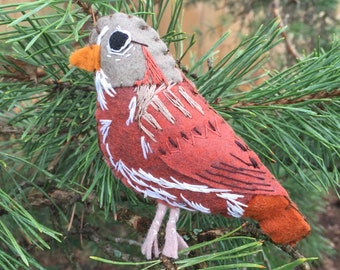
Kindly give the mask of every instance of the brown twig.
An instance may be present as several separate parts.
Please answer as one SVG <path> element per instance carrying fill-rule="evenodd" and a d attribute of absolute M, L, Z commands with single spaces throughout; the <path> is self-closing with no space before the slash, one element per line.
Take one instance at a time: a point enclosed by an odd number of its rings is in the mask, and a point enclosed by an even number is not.
<path fill-rule="evenodd" d="M 288 38 L 286 31 L 284 31 L 280 34 L 284 38 L 287 49 L 290 54 L 296 59 L 301 59 L 301 57 L 300 55 L 295 48 L 295 47 L 290 41 Z M 279 27 L 284 29 L 285 25 L 280 14 L 280 7 L 279 0 L 273 0 L 272 7 L 272 11 L 274 15 L 279 21 Z"/>
<path fill-rule="evenodd" d="M 57 205 L 63 208 L 64 209 L 72 205 L 76 202 L 81 202 L 82 198 L 81 194 L 80 194 L 75 191 L 71 190 L 63 190 L 56 188 L 49 191 L 47 196 L 40 192 L 39 190 L 32 188 L 29 192 L 27 196 L 27 199 L 31 206 L 36 207 L 46 206 Z"/>
<path fill-rule="evenodd" d="M 165 268 L 167 270 L 177 270 L 178 268 L 178 267 L 172 258 L 167 257 L 162 254 L 160 256 L 160 260 Z"/>
<path fill-rule="evenodd" d="M 6 125 L 0 125 L 0 134 L 18 135 L 22 135 L 23 134 L 25 130 L 22 128 L 18 128 Z"/>
<path fill-rule="evenodd" d="M 95 24 L 98 18 L 98 12 L 95 12 L 93 8 L 92 9 L 92 5 L 85 2 L 79 1 L 80 0 L 75 0 L 74 3 L 78 5 L 83 9 L 85 13 L 92 16 L 93 23 Z"/>
<path fill-rule="evenodd" d="M 52 206 L 56 205 L 64 209 L 72 205 L 75 205 L 76 202 L 82 202 L 82 198 L 81 194 L 73 190 L 63 190 L 56 188 L 51 188 L 47 194 L 47 196 L 26 182 L 25 184 L 21 185 L 21 189 L 29 189 L 27 195 L 27 200 L 30 206 L 35 208 L 39 207 L 48 206 Z M 90 203 L 94 200 L 94 195 L 89 195 L 87 199 L 86 203 Z M 0 216 L 8 214 L 8 212 L 4 209 L 0 208 Z"/>
<path fill-rule="evenodd" d="M 21 135 L 26 131 L 24 128 L 20 128 L 7 125 L 3 124 L 0 123 L 0 134 L 15 135 Z M 33 129 L 28 133 L 30 134 L 35 133 L 39 135 L 41 135 L 45 134 L 48 130 L 47 128 L 42 128 L 37 131 L 34 129 Z"/>
<path fill-rule="evenodd" d="M 38 80 L 47 74 L 42 68 L 38 68 L 31 65 L 20 60 L 20 61 L 9 56 L 7 57 L 8 67 L 6 64 L 0 63 L 0 70 L 4 69 L 8 72 L 1 76 L 7 81 L 13 82 L 22 81 L 34 81 L 35 86 L 40 85 L 49 86 L 52 90 L 57 91 L 69 90 L 72 86 L 70 82 L 62 82 L 57 80 L 47 79 L 42 81 Z M 89 92 L 95 91 L 95 86 L 78 86 L 78 90 Z M 19 61 L 21 66 L 21 67 L 16 68 Z"/>
<path fill-rule="evenodd" d="M 287 254 L 292 258 L 295 260 L 303 258 L 305 258 L 297 249 L 289 245 L 275 245 L 277 246 L 283 251 Z M 306 262 L 302 262 L 298 267 L 299 270 L 309 270 L 311 269 L 309 264 Z"/>
<path fill-rule="evenodd" d="M 254 224 L 244 223 L 242 228 L 233 235 L 246 236 L 250 236 L 265 241 L 270 242 L 279 248 L 288 255 L 294 260 L 305 258 L 297 249 L 289 245 L 280 245 L 272 242 L 272 240 L 266 235 Z M 218 228 L 202 232 L 197 235 L 197 241 L 198 243 L 206 241 L 212 240 L 219 237 L 231 232 L 233 228 Z M 306 261 L 300 265 L 300 270 L 310 270 L 310 266 Z"/>
<path fill-rule="evenodd" d="M 340 89 L 335 89 L 331 91 L 321 91 L 303 96 L 294 98 L 295 97 L 289 98 L 284 98 L 268 102 L 254 103 L 256 102 L 239 102 L 233 105 L 232 107 L 234 108 L 241 107 L 256 106 L 261 105 L 261 106 L 282 105 L 287 105 L 296 104 L 311 100 L 326 99 L 331 99 L 336 97 L 340 97 Z"/>
<path fill-rule="evenodd" d="M 178 67 L 185 75 L 189 76 L 194 79 L 195 79 L 195 80 L 199 78 L 199 76 L 195 73 L 190 73 L 189 75 L 189 69 L 183 65 L 182 64 L 180 61 L 176 61 Z"/>
<path fill-rule="evenodd" d="M 328 91 L 320 91 L 316 93 L 311 94 L 297 98 L 293 99 L 283 99 L 267 103 L 266 105 L 289 104 L 294 104 L 303 102 L 308 100 L 319 99 L 331 99 L 336 97 L 340 97 L 340 89 L 334 89 L 336 90 Z"/>

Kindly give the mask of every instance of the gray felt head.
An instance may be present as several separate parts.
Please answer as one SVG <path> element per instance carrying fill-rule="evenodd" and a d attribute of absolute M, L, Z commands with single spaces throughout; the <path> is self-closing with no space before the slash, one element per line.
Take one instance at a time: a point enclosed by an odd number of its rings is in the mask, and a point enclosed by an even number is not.
<path fill-rule="evenodd" d="M 121 13 L 116 13 L 112 15 L 103 17 L 98 20 L 96 28 L 91 32 L 90 41 L 91 44 L 100 44 L 101 48 L 100 63 L 101 67 L 110 80 L 112 87 L 120 87 L 133 86 L 135 82 L 144 78 L 146 67 L 145 59 L 140 44 L 147 44 L 147 49 L 152 55 L 154 60 L 169 82 L 182 82 L 182 76 L 180 72 L 176 67 L 175 59 L 168 53 L 168 48 L 160 38 L 158 34 L 152 27 L 148 26 L 143 19 L 133 16 Z M 119 46 L 113 49 L 109 44 L 113 39 Z"/>

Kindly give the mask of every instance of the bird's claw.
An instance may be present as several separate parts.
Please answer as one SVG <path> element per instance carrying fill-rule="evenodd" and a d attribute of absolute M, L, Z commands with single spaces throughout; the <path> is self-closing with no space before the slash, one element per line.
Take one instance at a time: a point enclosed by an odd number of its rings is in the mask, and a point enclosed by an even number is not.
<path fill-rule="evenodd" d="M 161 253 L 167 257 L 170 257 L 176 259 L 178 258 L 178 251 L 179 251 L 188 247 L 188 246 L 182 237 L 176 232 L 175 231 L 176 235 L 175 236 L 167 241 L 167 239 L 166 239 L 164 247 Z"/>
<path fill-rule="evenodd" d="M 149 231 L 147 236 L 142 246 L 141 250 L 143 255 L 145 255 L 148 260 L 152 258 L 152 255 L 153 253 L 155 257 L 158 257 L 160 253 L 159 249 L 158 244 L 157 232 L 153 231 Z"/>

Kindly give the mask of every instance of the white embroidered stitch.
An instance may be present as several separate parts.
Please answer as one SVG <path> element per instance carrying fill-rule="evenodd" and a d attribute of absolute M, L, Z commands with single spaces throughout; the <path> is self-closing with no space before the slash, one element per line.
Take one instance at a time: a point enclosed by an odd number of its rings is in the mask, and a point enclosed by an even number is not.
<path fill-rule="evenodd" d="M 142 85 L 135 88 L 135 91 L 137 95 L 138 112 L 137 115 L 140 119 L 145 112 L 146 112 L 147 108 L 151 103 L 153 99 L 157 93 L 164 90 L 165 88 L 164 84 L 163 84 L 157 88 L 157 86 L 155 85 Z"/>
<path fill-rule="evenodd" d="M 174 201 L 172 202 L 167 199 L 166 200 L 166 201 L 168 204 L 178 208 L 184 209 L 190 211 L 195 211 L 192 209 L 187 207 L 185 203 L 179 202 Z"/>
<path fill-rule="evenodd" d="M 174 117 L 166 106 L 161 100 L 158 95 L 161 93 L 169 100 L 174 107 L 178 109 L 187 117 L 191 118 L 193 116 L 190 112 L 186 107 L 178 96 L 171 89 L 177 86 L 177 83 L 172 83 L 168 85 L 163 84 L 158 87 L 155 85 L 142 85 L 135 88 L 135 91 L 137 95 L 137 107 L 138 107 L 135 118 L 137 119 L 139 127 L 154 141 L 156 141 L 153 133 L 144 126 L 141 122 L 142 118 L 149 123 L 154 129 L 162 130 L 162 128 L 159 124 L 155 118 L 151 113 L 147 112 L 147 110 L 150 105 L 156 110 L 162 114 L 170 123 L 175 124 L 176 119 Z M 201 106 L 187 93 L 183 87 L 179 86 L 178 88 L 178 92 L 186 101 L 191 107 L 197 110 L 204 115 L 204 112 Z"/>
<path fill-rule="evenodd" d="M 204 213 L 211 213 L 210 209 L 206 207 L 205 207 L 201 204 L 196 202 L 190 201 L 186 198 L 185 198 L 183 194 L 181 193 L 180 195 L 183 200 L 191 207 L 196 210 Z"/>
<path fill-rule="evenodd" d="M 128 108 L 130 112 L 129 111 L 129 116 L 126 122 L 127 127 L 128 126 L 133 122 L 136 109 L 137 103 L 137 98 L 135 97 L 133 97 L 130 102 Z"/>
<path fill-rule="evenodd" d="M 163 93 L 170 102 L 177 108 L 187 117 L 191 118 L 192 117 L 191 114 L 185 107 L 178 97 L 171 91 L 171 87 L 169 86 Z"/>
<path fill-rule="evenodd" d="M 175 123 L 175 119 L 167 108 L 164 104 L 159 98 L 156 94 L 152 100 L 151 104 L 150 104 L 153 108 L 162 113 L 162 114 L 169 122 L 173 124 Z"/>
<path fill-rule="evenodd" d="M 108 110 L 107 103 L 105 99 L 105 97 L 104 92 L 110 96 L 110 97 L 114 97 L 116 93 L 108 79 L 108 78 L 102 69 L 100 69 L 100 70 L 96 72 L 95 83 L 95 85 L 97 93 L 97 99 L 99 103 L 102 110 Z"/>
<path fill-rule="evenodd" d="M 238 218 L 243 216 L 244 210 L 242 207 L 247 207 L 247 205 L 237 201 L 239 198 L 243 198 L 245 196 L 238 194 L 234 194 L 227 192 L 228 193 L 223 192 L 225 193 L 216 194 L 217 196 L 221 198 L 226 199 L 227 203 L 227 210 L 229 215 L 230 215 Z"/>
<path fill-rule="evenodd" d="M 164 195 L 165 198 L 168 198 L 172 200 L 176 200 L 177 197 L 162 189 L 156 188 L 152 186 L 148 188 L 150 188 L 153 189 L 149 191 L 156 194 Z"/>
<path fill-rule="evenodd" d="M 127 52 L 131 50 L 131 49 L 135 47 L 131 44 L 124 50 L 126 51 L 120 52 L 112 52 L 110 49 L 109 44 L 107 47 L 108 52 L 111 54 L 118 56 L 124 56 L 126 58 L 132 55 L 130 54 L 132 53 L 127 54 Z M 112 56 L 108 55 L 106 56 L 110 57 Z M 117 60 L 119 61 L 122 59 Z"/>
<path fill-rule="evenodd" d="M 145 183 L 140 179 L 135 177 L 135 175 L 133 175 L 133 171 L 126 167 L 124 163 L 123 163 L 120 159 L 118 163 L 117 169 L 127 180 L 130 186 L 139 192 L 144 194 L 145 197 L 149 196 L 149 197 L 166 201 L 167 200 L 176 200 L 177 197 L 164 190 L 152 186 Z M 144 190 L 132 183 L 132 181 L 141 186 L 143 186 L 147 188 Z"/>
<path fill-rule="evenodd" d="M 146 141 L 144 136 L 142 136 L 141 139 L 141 145 L 143 156 L 146 160 L 147 158 L 147 154 L 152 153 L 152 150 L 150 144 L 147 142 Z"/>
<path fill-rule="evenodd" d="M 118 164 L 115 163 L 112 155 L 110 151 L 108 143 L 106 143 L 105 146 L 107 152 L 109 156 L 110 163 L 112 164 L 113 168 L 117 170 L 117 168 Z"/>
<path fill-rule="evenodd" d="M 116 92 L 113 88 L 107 76 L 101 68 L 99 71 L 96 71 L 95 81 L 95 85 L 97 93 L 97 99 L 99 103 L 102 110 L 107 110 L 107 104 L 105 99 L 104 92 L 113 98 L 116 93 Z M 109 29 L 108 25 L 104 26 L 97 38 L 97 45 L 101 46 L 102 39 Z"/>
<path fill-rule="evenodd" d="M 203 116 L 204 114 L 204 112 L 201 106 L 192 98 L 190 96 L 185 90 L 182 86 L 179 86 L 179 92 L 184 98 L 192 107 L 197 109 Z"/>
<path fill-rule="evenodd" d="M 160 125 L 159 124 L 153 116 L 147 112 L 147 108 L 150 104 L 155 94 L 156 88 L 155 84 L 151 86 L 147 85 L 142 85 L 135 88 L 135 91 L 137 95 L 137 103 L 138 109 L 136 114 L 136 118 L 138 122 L 139 127 L 153 140 L 155 141 L 154 135 L 142 124 L 141 120 L 143 119 L 147 121 L 150 125 L 157 129 L 161 129 Z"/>
<path fill-rule="evenodd" d="M 158 122 L 150 113 L 147 112 L 146 111 L 142 117 L 142 119 L 146 120 L 151 126 L 158 130 L 162 130 L 162 129 L 159 123 Z M 140 127 L 142 128 L 143 126 L 140 122 Z"/>
<path fill-rule="evenodd" d="M 244 213 L 244 209 L 238 204 L 233 204 L 232 202 L 228 201 L 227 202 L 228 207 L 227 208 L 228 214 L 237 218 L 238 218 L 242 217 Z"/>
<path fill-rule="evenodd" d="M 112 120 L 102 119 L 100 120 L 99 121 L 101 126 L 100 131 L 103 137 L 103 143 L 106 143 L 106 140 L 109 132 L 110 126 L 112 122 Z"/>
<path fill-rule="evenodd" d="M 144 127 L 144 125 L 140 125 L 141 130 L 150 138 L 155 142 L 156 142 L 156 140 L 154 134 L 150 132 L 147 128 Z"/>
<path fill-rule="evenodd" d="M 157 178 L 155 177 L 150 173 L 145 172 L 144 170 L 140 168 L 137 172 L 133 168 L 133 173 L 140 178 L 141 178 L 149 182 L 157 184 L 165 188 L 172 188 L 182 190 L 189 190 L 194 192 L 205 193 L 219 192 L 226 193 L 230 192 L 231 191 L 227 189 L 223 189 L 209 188 L 208 186 L 204 185 L 199 185 L 189 184 L 185 182 L 181 182 L 174 178 L 174 177 L 170 176 L 170 178 L 173 182 L 166 180 L 163 178 Z"/>
<path fill-rule="evenodd" d="M 226 200 L 228 214 L 237 218 L 242 216 L 244 212 L 244 207 L 247 207 L 247 205 L 238 201 L 238 199 L 245 197 L 242 195 L 230 193 L 230 190 L 217 189 L 213 188 L 209 188 L 205 185 L 194 185 L 179 181 L 172 177 L 170 177 L 173 182 L 168 181 L 162 178 L 157 178 L 141 169 L 137 171 L 134 169 L 129 169 L 122 160 L 118 160 L 115 164 L 107 143 L 105 144 L 106 150 L 109 156 L 109 159 L 114 169 L 121 173 L 131 187 L 135 189 L 138 192 L 144 194 L 145 197 L 149 197 L 167 202 L 171 206 L 177 207 L 191 211 L 199 211 L 205 213 L 210 213 L 210 209 L 202 205 L 202 204 L 190 201 L 181 194 L 181 198 L 186 203 L 176 202 L 177 197 L 162 189 L 153 186 L 148 183 L 153 183 L 163 188 L 172 189 L 187 190 L 191 192 L 205 193 L 216 192 L 216 196 Z M 144 190 L 140 187 L 146 188 Z"/>
<path fill-rule="evenodd" d="M 106 25 L 107 26 L 104 26 L 97 38 L 97 45 L 100 45 L 103 37 L 109 29 L 110 28 Z"/>
<path fill-rule="evenodd" d="M 135 88 L 135 91 L 137 95 L 137 105 L 138 109 L 136 114 L 136 118 L 138 122 L 139 127 L 154 141 L 156 141 L 152 132 L 147 129 L 141 122 L 142 118 L 146 121 L 155 129 L 162 130 L 162 128 L 157 121 L 151 114 L 146 111 L 150 104 L 154 108 L 161 113 L 165 118 L 173 124 L 175 123 L 175 119 L 167 108 L 164 104 L 159 98 L 157 94 L 165 90 L 166 88 L 165 84 L 163 84 L 158 87 L 155 85 L 142 85 Z M 171 87 L 174 85 L 172 83 Z"/>

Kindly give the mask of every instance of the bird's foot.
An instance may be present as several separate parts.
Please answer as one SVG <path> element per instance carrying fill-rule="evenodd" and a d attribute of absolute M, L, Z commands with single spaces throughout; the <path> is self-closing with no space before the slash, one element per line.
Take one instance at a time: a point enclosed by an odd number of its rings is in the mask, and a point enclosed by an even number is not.
<path fill-rule="evenodd" d="M 178 258 L 178 251 L 187 248 L 188 246 L 182 237 L 177 233 L 176 229 L 176 225 L 179 215 L 180 210 L 177 208 L 170 210 L 169 219 L 166 228 L 164 249 L 163 247 L 162 253 L 164 256 L 169 257 L 176 259 Z M 167 208 L 165 205 L 158 203 L 157 210 L 154 219 L 147 234 L 146 238 L 142 246 L 142 253 L 145 255 L 147 259 L 151 259 L 153 255 L 158 258 L 160 254 L 158 243 L 158 234 L 161 224 L 166 212 Z"/>
<path fill-rule="evenodd" d="M 166 228 L 165 240 L 165 244 L 162 253 L 163 255 L 176 259 L 178 258 L 178 251 L 187 248 L 188 246 L 184 240 L 177 232 L 176 228 L 176 224 L 178 220 L 180 210 L 177 208 L 173 209 L 171 209 L 170 212 L 169 219 Z"/>
<path fill-rule="evenodd" d="M 150 227 L 145 240 L 143 244 L 141 250 L 143 255 L 144 254 L 145 255 L 147 259 L 151 259 L 153 253 L 157 258 L 160 254 L 159 250 L 158 243 L 158 238 L 157 236 L 163 219 L 166 212 L 167 208 L 166 206 L 162 204 L 158 204 L 155 216 L 153 221 Z"/>
<path fill-rule="evenodd" d="M 171 238 L 171 241 L 166 242 L 162 251 L 162 253 L 164 256 L 176 259 L 178 258 L 178 251 L 182 250 L 183 249 L 188 248 L 188 246 L 187 244 L 181 236 L 176 232 L 176 236 L 173 237 L 175 238 Z"/>

